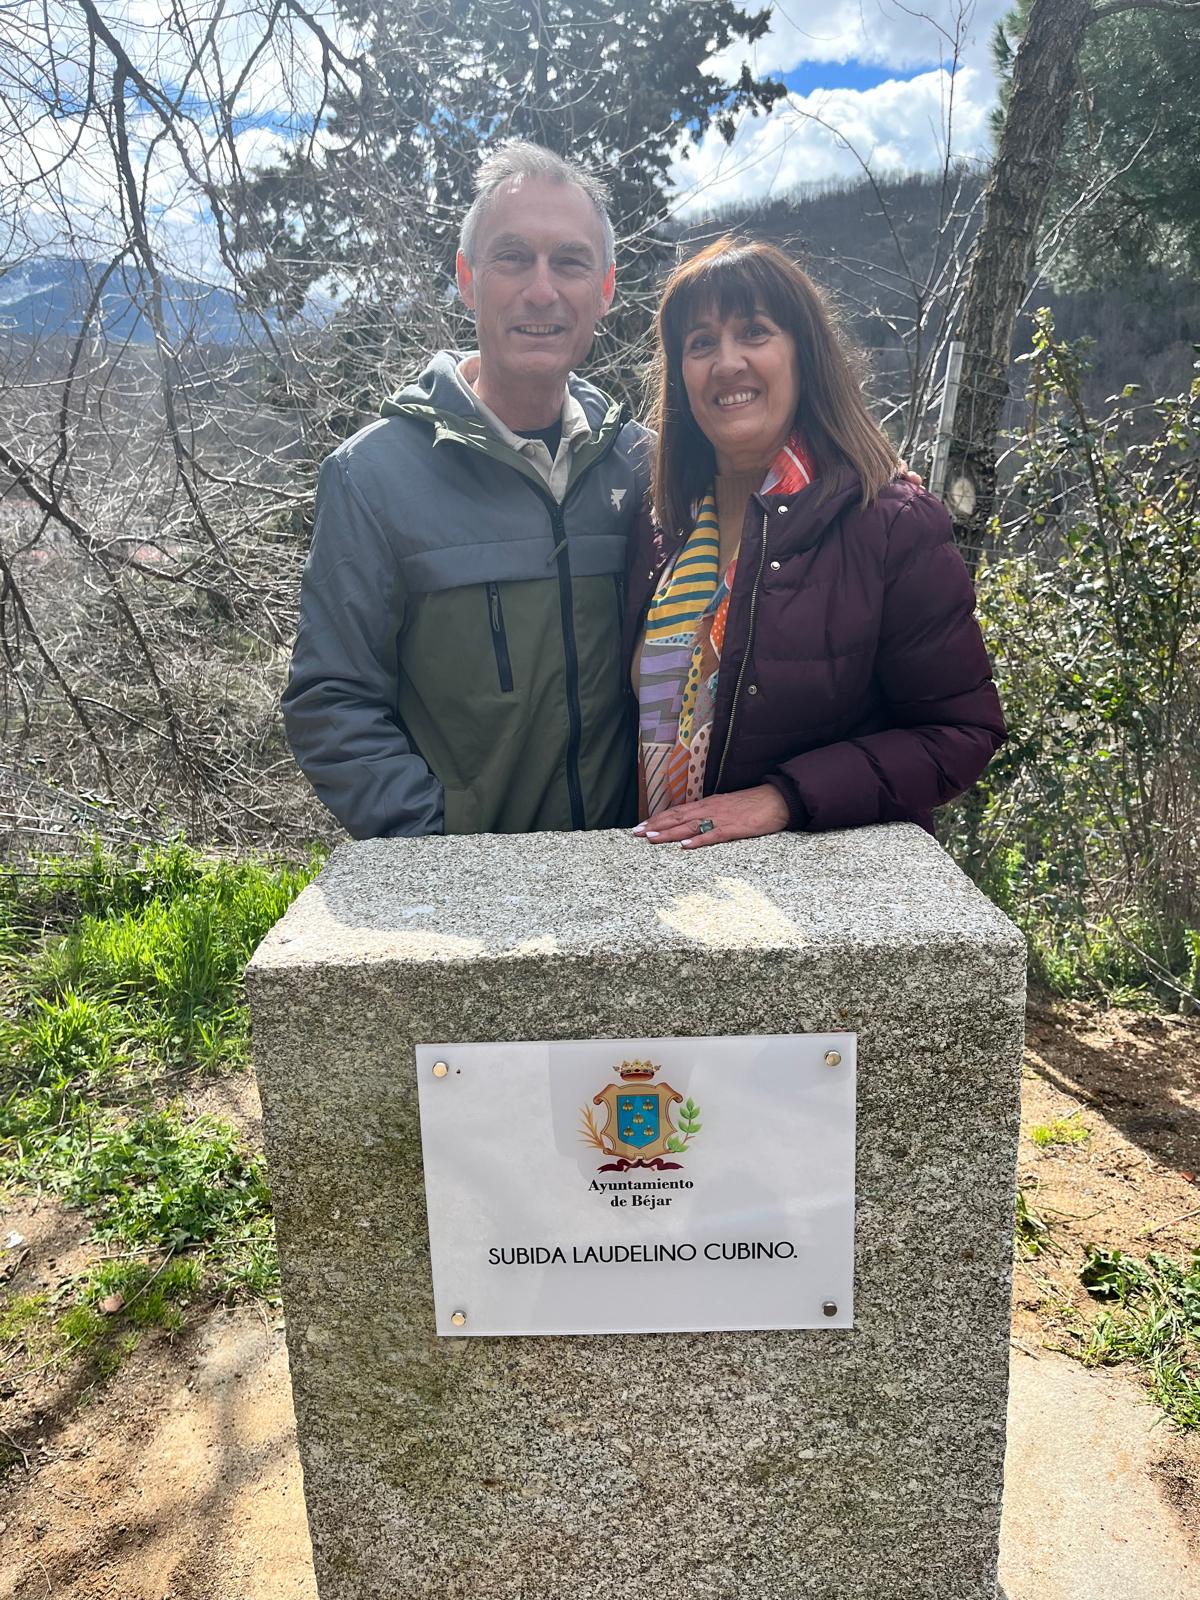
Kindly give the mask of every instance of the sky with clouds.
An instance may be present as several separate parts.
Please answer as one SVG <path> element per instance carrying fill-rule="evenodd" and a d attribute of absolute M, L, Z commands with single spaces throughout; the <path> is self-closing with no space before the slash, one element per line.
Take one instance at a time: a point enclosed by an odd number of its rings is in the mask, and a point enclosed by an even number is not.
<path fill-rule="evenodd" d="M 996 21 L 1011 9 L 1011 0 L 926 0 L 910 6 L 894 0 L 828 0 L 819 7 L 786 0 L 772 5 L 770 32 L 753 47 L 733 47 L 719 63 L 734 73 L 747 58 L 754 72 L 782 77 L 790 92 L 767 117 L 744 117 L 730 146 L 714 131 L 673 170 L 679 211 L 685 215 L 726 203 L 764 198 L 802 183 L 858 176 L 866 163 L 875 172 L 934 169 L 942 164 L 948 145 L 952 155 L 969 160 L 987 156 L 989 145 L 988 118 L 997 94 L 989 44 Z"/>
<path fill-rule="evenodd" d="M 308 28 L 272 18 L 269 0 L 228 7 L 219 0 L 188 0 L 187 32 L 164 25 L 162 0 L 98 0 L 98 11 L 136 67 L 178 107 L 173 138 L 164 137 L 162 121 L 137 94 L 126 97 L 126 131 L 137 182 L 144 191 L 148 227 L 165 254 L 201 270 L 216 270 L 212 215 L 194 177 L 204 167 L 218 185 L 233 177 L 225 145 L 213 138 L 209 107 L 237 84 L 233 120 L 238 158 L 243 167 L 272 158 L 292 125 L 303 131 L 320 99 L 321 51 Z M 18 0 L 6 17 L 6 49 L 0 53 L 0 259 L 10 264 L 41 250 L 102 257 L 125 236 L 124 202 L 114 163 L 114 125 L 109 114 L 111 59 L 99 51 L 94 106 L 86 104 L 91 72 L 88 25 L 74 0 Z M 313 0 L 313 12 L 328 10 L 328 0 Z M 205 37 L 209 47 L 194 48 Z"/>
<path fill-rule="evenodd" d="M 673 169 L 676 210 L 686 216 L 729 202 L 764 198 L 806 182 L 857 176 L 866 164 L 876 173 L 936 168 L 947 153 L 972 160 L 988 153 L 988 116 L 996 94 L 989 37 L 1012 0 L 827 0 L 819 7 L 781 0 L 771 6 L 770 32 L 749 49 L 739 41 L 715 65 L 734 78 L 747 58 L 754 73 L 782 77 L 789 92 L 768 117 L 743 117 L 729 146 L 713 131 Z M 90 238 L 98 249 L 120 229 L 108 131 L 98 116 L 81 125 L 69 112 L 70 85 L 87 83 L 87 39 L 80 12 L 69 0 L 22 0 L 10 17 L 26 16 L 26 31 L 0 75 L 6 109 L 18 101 L 10 86 L 45 73 L 45 29 L 49 23 L 55 39 L 57 87 L 69 91 L 60 112 L 47 114 L 47 98 L 23 96 L 31 121 L 9 116 L 0 131 L 0 199 L 33 245 L 70 234 L 78 247 Z M 196 34 L 213 27 L 225 70 L 245 65 L 238 98 L 240 158 L 267 160 L 286 132 L 287 108 L 316 105 L 320 50 L 304 26 L 280 26 L 262 49 L 266 0 L 227 9 L 215 0 L 192 0 L 187 15 Z M 211 255 L 211 218 L 186 169 L 185 153 L 160 140 L 157 118 L 130 108 L 133 146 L 154 151 L 146 177 L 152 224 L 194 260 Z M 159 0 L 102 0 L 100 9 L 130 50 L 160 84 L 183 78 L 187 52 L 163 25 Z M 229 86 L 203 74 L 190 80 L 199 103 Z M 204 129 L 187 127 L 185 142 L 199 151 Z M 312 10 L 332 22 L 330 0 L 312 0 Z"/>

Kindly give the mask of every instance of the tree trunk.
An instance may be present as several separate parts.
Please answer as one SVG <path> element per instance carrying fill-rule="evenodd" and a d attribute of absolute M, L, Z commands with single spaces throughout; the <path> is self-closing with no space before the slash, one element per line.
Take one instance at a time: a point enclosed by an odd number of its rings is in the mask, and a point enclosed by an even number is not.
<path fill-rule="evenodd" d="M 974 248 L 957 335 L 965 345 L 961 385 L 952 423 L 946 498 L 960 546 L 972 571 L 977 565 L 995 504 L 996 444 L 1004 410 L 1016 318 L 1034 272 L 1037 237 L 1047 195 L 1059 157 L 1077 86 L 1077 55 L 1091 15 L 1093 0 L 1033 0 L 1013 67 L 1010 95 L 1003 130 L 984 197 L 982 220 Z"/>

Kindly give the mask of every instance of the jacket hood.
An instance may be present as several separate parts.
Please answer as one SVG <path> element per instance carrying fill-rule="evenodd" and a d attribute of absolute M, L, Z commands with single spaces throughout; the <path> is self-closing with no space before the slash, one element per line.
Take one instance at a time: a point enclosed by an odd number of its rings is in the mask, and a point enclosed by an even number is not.
<path fill-rule="evenodd" d="M 460 362 L 472 353 L 443 350 L 437 353 L 415 381 L 402 387 L 382 402 L 380 412 L 382 417 L 404 415 L 427 419 L 432 424 L 453 431 L 455 417 L 468 425 L 482 425 L 478 414 L 456 378 L 456 370 Z M 621 407 L 600 389 L 573 373 L 566 380 L 571 393 L 583 408 L 594 434 L 611 425 L 621 416 Z"/>

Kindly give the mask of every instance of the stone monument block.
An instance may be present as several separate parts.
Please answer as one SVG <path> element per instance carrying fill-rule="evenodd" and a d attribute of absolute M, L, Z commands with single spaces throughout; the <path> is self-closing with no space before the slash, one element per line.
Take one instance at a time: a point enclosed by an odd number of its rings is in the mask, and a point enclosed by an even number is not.
<path fill-rule="evenodd" d="M 920 829 L 904 825 L 821 836 L 782 836 L 693 851 L 651 846 L 620 833 L 378 841 L 344 845 L 259 948 L 247 976 L 279 1241 L 295 1408 L 321 1600 L 602 1600 L 632 1593 L 714 1600 L 994 1600 L 1004 1447 L 1012 1225 L 1025 970 L 1022 938 Z M 858 1040 L 853 1328 L 536 1337 L 438 1337 L 435 1328 L 415 1050 L 427 1043 L 818 1034 L 851 1029 Z"/>

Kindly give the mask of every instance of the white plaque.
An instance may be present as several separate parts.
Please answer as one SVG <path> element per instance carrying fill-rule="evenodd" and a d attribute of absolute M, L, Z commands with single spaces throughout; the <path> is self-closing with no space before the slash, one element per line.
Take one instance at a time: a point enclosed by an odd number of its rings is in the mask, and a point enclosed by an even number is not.
<path fill-rule="evenodd" d="M 418 1045 L 416 1054 L 437 1333 L 450 1336 L 579 1334 L 852 1327 L 855 1125 L 855 1034 Z"/>

